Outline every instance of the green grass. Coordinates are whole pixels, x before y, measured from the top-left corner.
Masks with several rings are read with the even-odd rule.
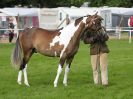
[[[0,99],[133,99],[133,44],[128,44],[128,40],[109,40],[108,43],[111,52],[109,54],[109,86],[106,88],[100,85],[94,85],[93,82],[92,74],[92,70],[90,62],[90,58],[88,45],[81,44],[80,48],[73,61],[71,67],[71,69],[68,80],[68,85],[67,87],[63,86],[62,82],[64,71],[63,72],[59,80],[58,87],[56,88],[53,87],[53,83],[55,78],[58,64],[58,58],[46,57],[39,54],[34,54],[31,59],[28,65],[28,72],[29,82],[31,86],[27,87],[23,85],[21,86],[17,84],[17,75],[18,71],[13,68],[12,67],[10,63],[10,55],[14,46],[14,44],[0,44]]]

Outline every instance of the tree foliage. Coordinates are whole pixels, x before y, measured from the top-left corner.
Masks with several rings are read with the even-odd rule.
[[[89,3],[90,1],[90,6],[94,7],[107,6],[113,7],[111,6],[120,7],[132,7],[133,5],[133,0],[1,0],[0,7],[0,8],[7,7],[13,7],[17,5],[32,7],[48,7],[52,8],[57,7],[61,7],[63,6],[68,7],[73,6],[80,7],[83,3],[88,1]]]
[[[98,6],[103,6],[116,7],[132,7],[133,5],[133,0],[90,0],[91,2],[91,6],[100,7]]]
[[[0,6],[1,8],[4,7],[12,7],[16,5],[26,6],[31,7],[48,7],[52,8],[56,7],[67,6],[65,7],[75,6],[80,7],[82,3],[88,0],[1,0]]]

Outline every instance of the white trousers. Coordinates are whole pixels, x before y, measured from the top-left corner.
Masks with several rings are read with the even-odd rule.
[[[108,63],[108,59],[107,61],[108,54],[106,53],[102,53],[95,55],[91,55],[91,62],[93,71],[93,75],[94,83],[97,84],[101,83],[102,81],[102,85],[108,85],[108,67],[107,69]]]

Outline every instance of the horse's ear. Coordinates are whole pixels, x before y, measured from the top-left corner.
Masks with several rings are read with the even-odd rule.
[[[101,20],[105,20],[102,18],[101,16]]]
[[[100,15],[99,18],[100,20],[104,20]]]
[[[90,17],[92,15],[87,15],[85,16]]]
[[[81,17],[75,20],[75,26],[76,26],[82,21],[83,17]]]
[[[95,14],[96,16],[98,14],[98,10]]]

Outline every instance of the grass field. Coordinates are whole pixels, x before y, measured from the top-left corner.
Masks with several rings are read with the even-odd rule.
[[[21,86],[16,83],[18,71],[11,67],[10,60],[10,55],[14,46],[14,44],[0,44],[0,99],[133,99],[133,44],[128,44],[128,40],[109,40],[108,43],[111,52],[109,54],[109,86],[106,88],[100,85],[97,85],[97,86],[93,84],[92,71],[90,63],[90,57],[88,47],[88,45],[81,44],[80,48],[74,59],[72,64],[71,69],[68,80],[68,85],[67,87],[63,86],[62,82],[64,71],[63,72],[59,80],[59,83],[57,88],[53,88],[53,84],[56,74],[56,72],[58,64],[58,58],[56,58],[46,57],[39,54],[34,54],[30,61],[28,65],[28,72],[29,82],[31,86],[27,87],[23,85]]]

